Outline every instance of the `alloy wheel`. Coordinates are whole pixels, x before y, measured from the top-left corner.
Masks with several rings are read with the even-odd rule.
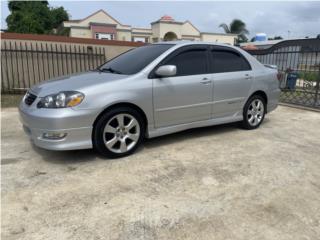
[[[264,106],[263,102],[259,99],[254,99],[251,103],[248,109],[247,114],[248,123],[252,126],[256,126],[262,121],[264,114]]]
[[[138,122],[136,118],[129,114],[125,113],[121,113],[114,116],[108,121],[104,129],[103,136],[104,143],[108,150],[115,153],[124,153],[130,151],[137,143],[139,139],[140,135],[140,127]]]

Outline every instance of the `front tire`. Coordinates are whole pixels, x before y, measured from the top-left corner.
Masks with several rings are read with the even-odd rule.
[[[132,154],[137,148],[141,143],[144,137],[145,133],[145,125],[143,119],[139,113],[135,110],[131,108],[125,107],[118,108],[112,109],[100,117],[95,125],[93,132],[93,145],[94,149],[104,156],[110,158],[117,158],[126,156]]]
[[[249,130],[258,128],[260,126],[264,119],[266,111],[266,104],[264,98],[259,95],[255,95],[251,97],[250,97],[245,106],[243,112],[243,120],[242,125],[244,128]]]

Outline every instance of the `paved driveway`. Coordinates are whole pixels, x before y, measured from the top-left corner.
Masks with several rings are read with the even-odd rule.
[[[267,116],[263,125],[258,130],[250,131],[240,130],[235,124],[191,130],[147,141],[135,155],[123,159],[113,160],[103,160],[91,150],[64,152],[52,152],[39,149],[31,145],[22,131],[16,110],[12,109],[2,110],[2,183],[2,239],[50,240],[73,239],[97,240],[102,239],[227,239],[258,240],[269,239],[273,240],[296,239],[315,240],[320,238],[320,113],[284,107],[279,107],[276,111]]]

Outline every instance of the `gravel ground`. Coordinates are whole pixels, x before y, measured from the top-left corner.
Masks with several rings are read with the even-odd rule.
[[[266,116],[265,122],[259,129],[252,131],[241,130],[234,124],[196,129],[149,140],[133,155],[122,159],[112,160],[103,159],[91,150],[60,152],[46,151],[33,146],[23,134],[16,109],[2,109],[2,157],[1,161],[2,239],[48,240],[79,239],[91,240],[106,239],[201,239],[282,240],[286,239],[312,240],[320,239],[320,113],[279,106],[277,110]]]

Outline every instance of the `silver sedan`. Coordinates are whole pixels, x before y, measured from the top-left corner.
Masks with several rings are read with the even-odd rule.
[[[53,79],[32,87],[24,97],[19,107],[22,124],[25,131],[37,146],[52,150],[67,150],[93,148],[106,157],[120,157],[125,156],[133,152],[145,138],[151,138],[187,129],[240,121],[245,129],[254,129],[260,126],[266,113],[274,110],[277,106],[280,92],[276,69],[271,66],[264,66],[253,57],[241,49],[228,45],[199,42],[187,42],[180,41],[153,44],[133,49],[107,62],[93,71],[63,77],[59,79]]]

